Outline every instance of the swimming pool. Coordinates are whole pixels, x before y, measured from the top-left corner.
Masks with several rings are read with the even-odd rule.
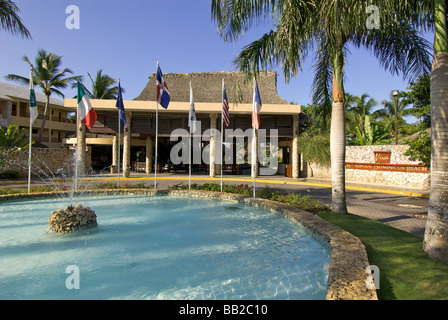
[[[48,220],[52,211],[66,206],[64,199],[50,199],[3,202],[0,206],[0,299],[179,299],[202,300],[223,299],[227,300],[260,299],[298,300],[305,299],[325,299],[330,261],[330,250],[325,244],[292,221],[267,210],[229,201],[165,196],[120,195],[116,196],[86,196],[81,203],[96,211],[98,222],[97,228],[64,235],[47,233]]]

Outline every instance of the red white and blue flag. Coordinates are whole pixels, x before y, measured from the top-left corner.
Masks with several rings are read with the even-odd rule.
[[[157,101],[163,108],[167,109],[170,102],[170,96],[169,91],[161,70],[159,64],[157,64]]]
[[[229,112],[229,107],[227,95],[225,86],[224,81],[223,81],[222,104],[222,116],[224,125],[227,127],[230,125]]]
[[[262,105],[257,83],[255,79],[254,80],[254,94],[253,103],[252,122],[252,127],[258,130],[260,126],[260,112]]]

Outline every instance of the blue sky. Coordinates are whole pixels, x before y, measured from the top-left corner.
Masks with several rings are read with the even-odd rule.
[[[16,2],[20,9],[23,21],[32,34],[32,40],[26,40],[1,32],[0,41],[2,48],[0,63],[0,74],[3,82],[5,74],[12,73],[26,76],[29,72],[27,65],[21,59],[26,54],[32,61],[38,49],[42,48],[55,54],[63,56],[63,66],[72,69],[76,75],[83,75],[87,81],[87,72],[94,76],[98,69],[115,78],[120,78],[122,85],[126,90],[124,99],[133,100],[144,88],[150,75],[155,72],[158,60],[164,73],[230,71],[235,70],[231,62],[243,47],[269,30],[267,26],[262,25],[252,29],[237,42],[229,44],[224,42],[218,35],[216,25],[211,19],[210,0],[131,0],[127,1],[107,0],[21,0]],[[365,92],[379,101],[389,99],[392,89],[405,90],[409,83],[398,76],[393,76],[387,71],[383,70],[376,59],[365,50],[351,49],[351,55],[347,58],[345,88],[350,94],[361,95]],[[283,99],[305,105],[311,102],[311,88],[313,76],[312,55],[307,59],[303,72],[286,84],[278,66],[271,69],[278,71],[278,93]],[[77,5],[80,11],[80,30],[66,28],[66,20],[69,16],[65,9],[70,5]],[[64,90],[67,98],[75,95],[74,89]],[[430,34],[428,39],[432,42]]]

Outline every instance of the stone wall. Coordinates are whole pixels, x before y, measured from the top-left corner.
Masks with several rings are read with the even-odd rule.
[[[72,176],[75,170],[74,163],[74,154],[75,150],[63,148],[32,148],[32,176],[39,176],[43,178],[56,177]],[[6,166],[5,171],[11,170],[19,172],[19,177],[28,177],[28,159],[29,155],[28,150],[19,153],[11,160],[9,165]],[[90,153],[87,154],[88,164],[88,169],[91,166]]]
[[[430,173],[406,172],[384,171],[352,169],[346,169],[346,181],[351,182],[375,184],[390,186],[397,186],[427,190],[429,190],[430,184]],[[416,165],[420,163],[417,161],[412,161],[404,154],[408,149],[409,145],[374,145],[370,146],[347,146],[346,151],[346,162],[363,163],[375,163],[374,151],[390,151],[390,164]],[[311,177],[319,179],[331,179],[331,170],[330,166],[326,166],[315,163],[304,164],[303,177]]]

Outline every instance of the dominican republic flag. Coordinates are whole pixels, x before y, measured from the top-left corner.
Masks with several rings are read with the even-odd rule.
[[[224,81],[223,81],[222,104],[222,116],[224,125],[227,127],[230,125],[229,112],[229,107],[227,95],[225,86]]]
[[[188,125],[190,128],[190,132],[195,132],[196,130],[196,116],[194,102],[192,87],[190,81],[190,108],[189,112]]]
[[[157,64],[157,101],[163,108],[167,109],[170,101],[170,96],[169,91],[161,70],[159,64]]]
[[[38,110],[35,92],[34,89],[34,84],[32,78],[32,72],[30,69],[30,92],[29,101],[30,119],[30,123],[33,124],[38,116]]]
[[[97,118],[97,115],[95,111],[92,107],[90,103],[90,101],[81,85],[78,80],[77,86],[78,88],[77,100],[78,104],[78,119],[90,130],[93,126]]]
[[[260,123],[260,118],[259,116],[262,105],[257,83],[255,79],[254,80],[254,92],[253,103],[252,122],[252,127],[256,129],[259,129]]]
[[[119,80],[118,89],[118,95],[117,99],[116,106],[119,110],[119,117],[124,124],[125,128],[126,126],[126,118],[123,101],[122,97],[122,93],[120,81]]]

